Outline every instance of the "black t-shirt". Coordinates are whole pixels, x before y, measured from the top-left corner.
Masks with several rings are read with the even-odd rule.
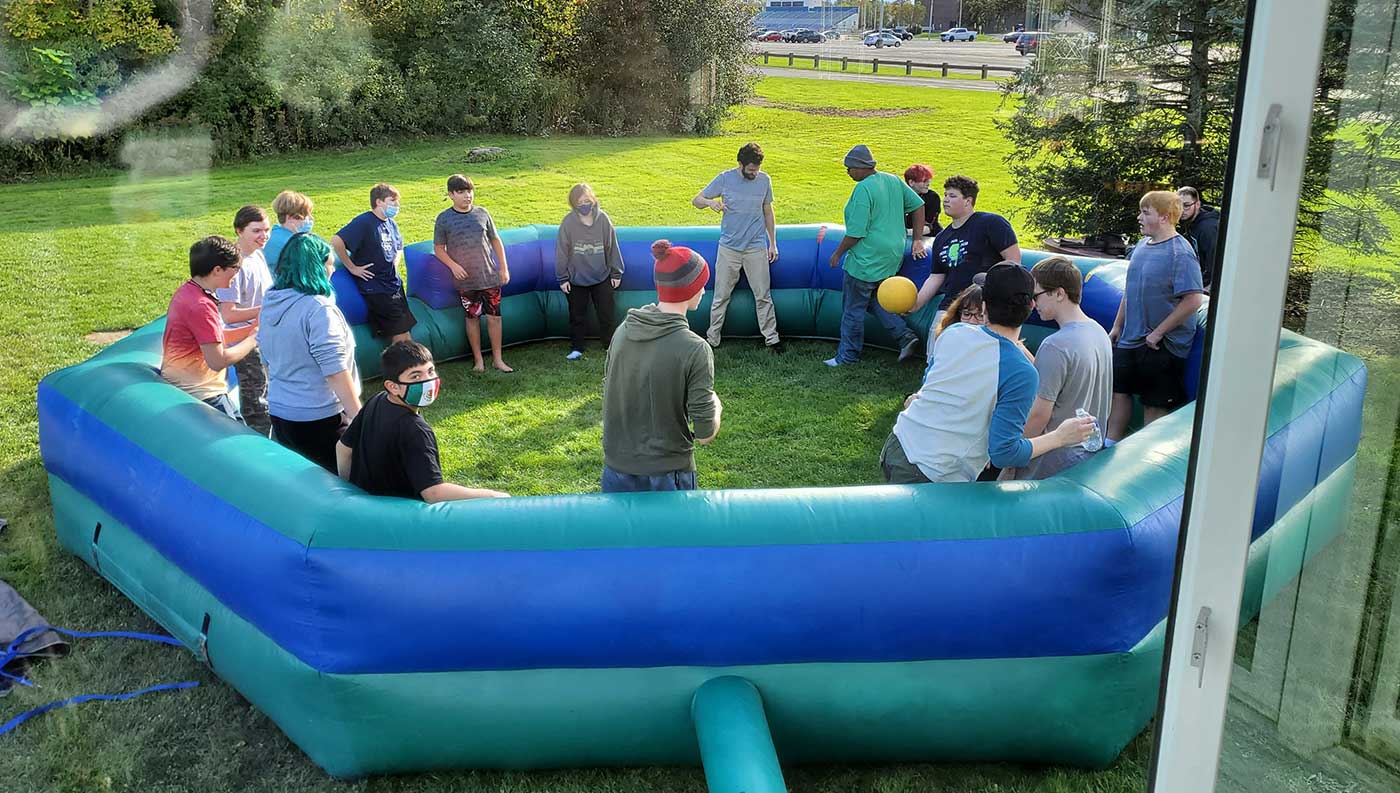
[[[350,481],[367,492],[376,495],[420,499],[423,490],[443,482],[435,435],[431,427],[415,412],[390,400],[386,393],[381,392],[370,399],[351,423],[340,441],[353,450]]]
[[[935,236],[932,247],[931,273],[947,275],[942,288],[944,297],[938,308],[944,311],[964,289],[972,284],[975,274],[984,273],[1001,260],[1001,251],[1019,242],[1007,219],[993,213],[973,212],[960,227],[946,226]]]
[[[931,189],[922,195],[925,205],[925,221],[928,225],[932,234],[937,234],[942,228],[939,221],[942,199],[941,194]],[[913,213],[907,213],[906,218],[906,229],[913,229]]]

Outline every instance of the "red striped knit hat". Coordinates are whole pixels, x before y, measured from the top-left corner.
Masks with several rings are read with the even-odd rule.
[[[705,260],[697,253],[686,247],[672,246],[668,240],[658,240],[650,246],[655,259],[654,278],[659,301],[670,303],[685,303],[703,289],[709,278],[709,267]]]

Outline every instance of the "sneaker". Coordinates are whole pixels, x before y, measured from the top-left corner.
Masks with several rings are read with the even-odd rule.
[[[768,352],[777,355],[781,355],[785,353],[786,349],[782,341],[780,341],[767,345]]]
[[[583,357],[583,352],[578,350],[572,350],[566,357],[567,360],[577,360]]]
[[[909,341],[903,344],[900,349],[897,360],[900,364],[914,357],[920,345],[920,339],[916,336],[912,336]]]
[[[833,357],[833,358],[822,361],[826,366],[834,368],[838,367],[842,365],[837,359],[838,358]]]

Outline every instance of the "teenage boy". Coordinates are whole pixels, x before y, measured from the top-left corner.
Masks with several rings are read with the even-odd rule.
[[[994,265],[987,273],[982,290],[988,325],[957,323],[944,330],[935,340],[935,354],[920,390],[909,398],[882,450],[879,461],[888,483],[974,482],[989,463],[1003,469],[1028,465],[1034,457],[1087,439],[1093,427],[1092,419],[1069,418],[1050,433],[1027,440],[1022,433],[1037,390],[1037,372],[1016,343],[1021,326],[1030,314],[1035,284],[1030,274],[1018,264],[1007,262]]]
[[[272,279],[262,250],[269,237],[270,225],[267,215],[260,207],[250,205],[239,209],[234,218],[235,242],[241,257],[240,268],[227,289],[216,290],[216,295],[226,331],[247,327],[259,318],[265,293],[272,286]],[[254,347],[234,366],[239,386],[241,415],[248,426],[261,435],[270,435],[271,425],[267,402],[267,371],[258,349]]]
[[[1079,408],[1098,419],[1101,427],[1106,427],[1111,415],[1113,383],[1113,346],[1105,330],[1080,308],[1084,278],[1079,269],[1065,256],[1051,256],[1037,263],[1030,271],[1035,283],[1034,306],[1041,319],[1056,323],[1059,328],[1040,344],[1033,362],[1039,378],[1037,395],[1024,428],[1024,437],[1035,437],[1073,417]],[[1013,478],[1032,480],[1044,479],[1081,461],[1091,454],[1080,445],[1072,445],[1037,457],[1027,466],[1014,472]]]
[[[480,327],[481,317],[485,317],[490,341],[494,367],[501,372],[513,372],[502,358],[502,322],[500,307],[502,288],[510,278],[503,244],[488,212],[474,203],[474,183],[463,174],[455,174],[447,179],[447,193],[453,204],[437,216],[434,229],[434,251],[436,256],[451,272],[464,311],[466,332],[477,372],[484,371]]]
[[[771,179],[761,168],[765,153],[758,144],[749,142],[738,150],[738,167],[721,172],[692,199],[692,205],[701,209],[708,208],[721,214],[720,237],[715,268],[715,282],[707,340],[712,347],[718,347],[731,295],[739,280],[741,272],[747,276],[754,297],[758,324],[768,350],[778,355],[784,351],[777,329],[776,315],[771,297],[770,264],[778,259]]]
[[[433,403],[441,389],[431,352],[418,342],[406,341],[393,343],[382,352],[380,360],[385,389],[365,403],[335,446],[339,476],[373,495],[419,499],[427,503],[508,496],[505,492],[465,487],[443,481],[435,432],[419,414],[420,409]]]
[[[987,272],[992,266],[1001,261],[1020,263],[1021,255],[1017,237],[1009,222],[1000,215],[975,210],[979,187],[976,180],[962,175],[955,175],[945,180],[943,187],[943,206],[951,221],[934,237],[932,245],[933,259],[930,274],[919,290],[912,312],[921,309],[941,290],[943,295],[930,327],[930,338],[955,298],[972,283],[977,274]],[[927,360],[932,360],[932,349],[930,345]]]
[[[1138,396],[1144,408],[1144,423],[1155,421],[1186,402],[1184,379],[1186,362],[1196,331],[1195,314],[1204,301],[1200,265],[1193,247],[1175,229],[1181,214],[1181,199],[1172,191],[1151,191],[1140,199],[1139,225],[1144,236],[1130,252],[1126,284],[1110,337],[1114,342],[1114,394],[1107,436],[1116,442],[1126,435],[1134,396]]]
[[[713,351],[708,343],[690,330],[686,314],[699,306],[710,269],[703,258],[689,249],[659,239],[652,246],[658,303],[631,310],[613,335],[605,364],[603,407],[603,441],[604,463],[601,481],[602,492],[693,490],[697,487],[693,444],[709,444],[719,431],[723,407],[713,389],[714,377]]]
[[[242,421],[238,411],[228,398],[225,369],[236,364],[256,348],[256,323],[235,331],[225,332],[216,291],[228,288],[240,268],[241,257],[235,243],[221,236],[214,235],[201,239],[192,245],[189,252],[190,279],[175,291],[169,305],[162,341],[161,375],[168,381],[235,420]]]
[[[1198,192],[1195,187],[1184,186],[1177,189],[1177,193],[1181,201],[1182,211],[1180,222],[1180,233],[1192,246],[1196,252],[1202,271],[1202,284],[1206,292],[1210,291],[1218,235],[1220,216],[1219,210],[1212,206],[1202,203]]]
[[[330,241],[339,260],[354,277],[368,309],[370,327],[376,335],[388,337],[391,343],[411,340],[410,331],[417,322],[409,308],[397,270],[397,264],[404,246],[400,231],[394,219],[400,208],[400,194],[394,187],[382,183],[370,188],[371,209],[357,216],[337,232]]]
[[[310,198],[296,191],[283,191],[277,195],[272,203],[272,210],[277,218],[277,225],[271,229],[268,240],[264,248],[264,255],[270,272],[275,273],[281,252],[291,237],[297,233],[310,233],[314,225],[313,211],[314,205]]]
[[[868,147],[862,144],[854,146],[844,159],[847,174],[856,184],[844,209],[845,235],[828,262],[832,268],[844,265],[840,338],[836,356],[823,362],[830,368],[857,362],[863,349],[865,313],[873,313],[900,345],[898,360],[902,363],[916,352],[919,338],[903,319],[885,310],[874,297],[880,282],[896,274],[903,262],[906,216],[912,216],[912,254],[917,259],[926,255],[923,227],[925,223],[923,199],[898,176],[874,170],[876,163]]]

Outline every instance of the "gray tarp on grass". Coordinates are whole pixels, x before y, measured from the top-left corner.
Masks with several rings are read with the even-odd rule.
[[[18,592],[0,579],[0,654],[20,635],[28,629],[50,624],[20,596]],[[53,657],[65,654],[68,650],[68,644],[54,631],[45,631],[29,638],[19,648],[21,656],[5,666],[3,671],[12,674],[22,674],[27,658],[40,657]],[[13,682],[5,678],[0,678],[0,696],[8,693]]]

